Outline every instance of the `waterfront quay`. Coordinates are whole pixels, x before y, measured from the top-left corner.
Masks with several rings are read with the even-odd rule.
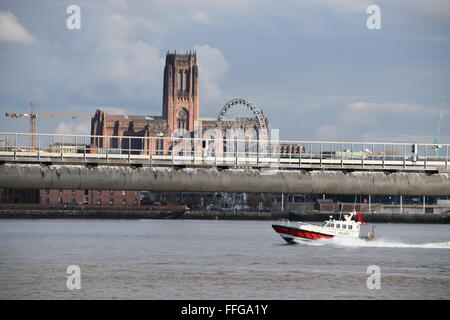
[[[0,206],[0,219],[192,219],[215,220],[279,220],[286,219],[292,221],[310,221],[321,222],[332,216],[337,219],[341,213],[333,212],[318,212],[313,210],[293,211],[288,210],[284,211],[256,211],[216,210],[187,210],[175,206],[168,208],[117,208],[113,209],[105,207],[65,207],[53,208],[33,206]],[[362,211],[365,221],[376,223],[442,223],[446,224],[450,223],[450,208],[444,208],[432,214],[401,212],[398,206],[390,211],[378,212],[372,212]]]

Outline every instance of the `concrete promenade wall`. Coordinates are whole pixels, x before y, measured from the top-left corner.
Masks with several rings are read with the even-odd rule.
[[[450,196],[450,173],[397,172],[380,172],[360,171],[348,172],[342,171],[300,170],[279,170],[268,174],[257,169],[180,168],[164,167],[97,166],[71,165],[8,164],[7,164],[0,164],[0,187],[7,188],[66,189],[97,190],[136,190],[200,192],[239,192],[313,194],[353,194],[421,196]]]
[[[177,212],[157,211],[135,210],[108,210],[104,209],[92,210],[60,209],[55,210],[35,209],[2,209],[0,212],[0,219],[195,219],[218,220],[271,220],[288,219],[291,221],[310,221],[321,222],[328,219],[331,214],[335,218],[339,218],[339,214],[333,213],[327,213],[305,212],[301,213],[287,212],[279,213],[281,212],[253,211],[244,212],[226,211],[188,211],[184,213]],[[381,222],[390,223],[450,223],[450,214],[411,214],[389,213],[363,213],[363,217],[366,222],[373,223]]]

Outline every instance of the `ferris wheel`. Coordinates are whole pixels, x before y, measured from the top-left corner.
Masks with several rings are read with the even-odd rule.
[[[258,140],[268,140],[269,136],[268,129],[268,122],[262,111],[253,103],[241,98],[237,98],[230,101],[221,109],[216,122],[216,127],[224,131],[228,129],[241,129],[245,130],[249,128],[253,128],[256,129]]]

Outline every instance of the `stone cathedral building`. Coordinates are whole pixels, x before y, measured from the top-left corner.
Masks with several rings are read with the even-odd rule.
[[[196,52],[185,53],[167,52],[166,56],[163,79],[162,114],[157,116],[133,115],[116,115],[97,109],[91,121],[91,135],[96,136],[91,138],[90,149],[92,153],[103,152],[107,149],[111,153],[115,151],[120,153],[122,148],[127,154],[129,148],[133,149],[132,153],[155,154],[161,154],[163,150],[170,150],[171,140],[162,138],[170,138],[173,132],[178,129],[184,129],[194,137],[194,131],[200,129],[196,126],[201,125],[201,132],[216,127],[217,118],[201,118],[199,100],[199,73]],[[37,202],[43,205],[65,206],[74,207],[86,205],[117,207],[140,206],[142,198],[140,191],[113,190],[52,190],[43,189],[34,191],[29,195],[21,190],[11,190],[4,192],[0,192],[0,203],[24,202]],[[216,192],[200,196],[193,193],[189,195],[192,199],[177,199],[175,193],[157,193],[161,199],[167,198],[167,200],[160,200],[161,203],[169,202],[169,197],[175,197],[171,202],[180,204],[186,201],[191,205],[200,202],[202,206],[219,201]],[[257,129],[258,123],[254,118],[240,118],[245,120],[245,128]],[[291,146],[278,145],[280,152],[293,151]],[[120,137],[136,137],[137,139],[122,138]],[[266,127],[269,121],[265,118]],[[226,129],[225,125],[222,130]]]
[[[205,120],[200,120],[199,113],[199,76],[196,53],[192,52],[181,54],[174,52],[167,52],[166,57],[164,75],[162,110],[162,116],[128,115],[116,115],[97,109],[91,121],[91,135],[98,135],[91,140],[91,153],[102,152],[107,148],[109,153],[116,149],[134,149],[133,153],[153,154],[163,152],[157,150],[168,150],[171,143],[170,139],[161,139],[165,137],[171,137],[172,132],[178,129],[186,129],[193,137],[195,121],[201,121],[206,128],[215,126],[215,119]],[[111,190],[47,190],[41,189],[39,193],[39,203],[47,205],[66,205],[70,206],[89,205],[96,205],[112,207],[139,206],[141,202],[141,191]],[[139,137],[152,137],[152,139],[130,139],[120,139],[124,136]],[[108,136],[117,136],[112,138]]]
[[[190,132],[193,137],[194,123],[201,121],[204,129],[215,126],[215,120],[200,119],[199,92],[199,75],[196,52],[192,52],[181,54],[174,52],[167,52],[164,71],[162,111],[162,116],[153,116],[113,115],[100,110],[96,111],[91,123],[91,135],[108,136],[118,136],[118,138],[93,138],[91,144],[100,149],[109,149],[114,148],[128,149],[129,139],[119,139],[123,136],[148,137],[157,137],[153,139],[131,139],[131,149],[142,150],[146,153],[151,153],[155,150],[168,150],[170,139],[156,139],[160,137],[169,137],[177,129],[184,129]]]

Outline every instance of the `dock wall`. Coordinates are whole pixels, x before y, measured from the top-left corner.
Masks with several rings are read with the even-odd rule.
[[[214,220],[262,220],[273,221],[283,219],[288,219],[291,221],[306,221],[321,222],[328,219],[330,215],[337,219],[340,215],[336,213],[327,213],[307,212],[301,213],[293,212],[289,212],[245,211],[188,211],[184,213],[161,211],[135,210],[108,210],[104,209],[92,210],[60,209],[55,210],[35,209],[2,209],[0,212],[0,219],[191,219]],[[363,213],[363,217],[366,222],[371,223],[435,223],[446,224],[450,223],[450,213],[440,214],[371,213]]]

